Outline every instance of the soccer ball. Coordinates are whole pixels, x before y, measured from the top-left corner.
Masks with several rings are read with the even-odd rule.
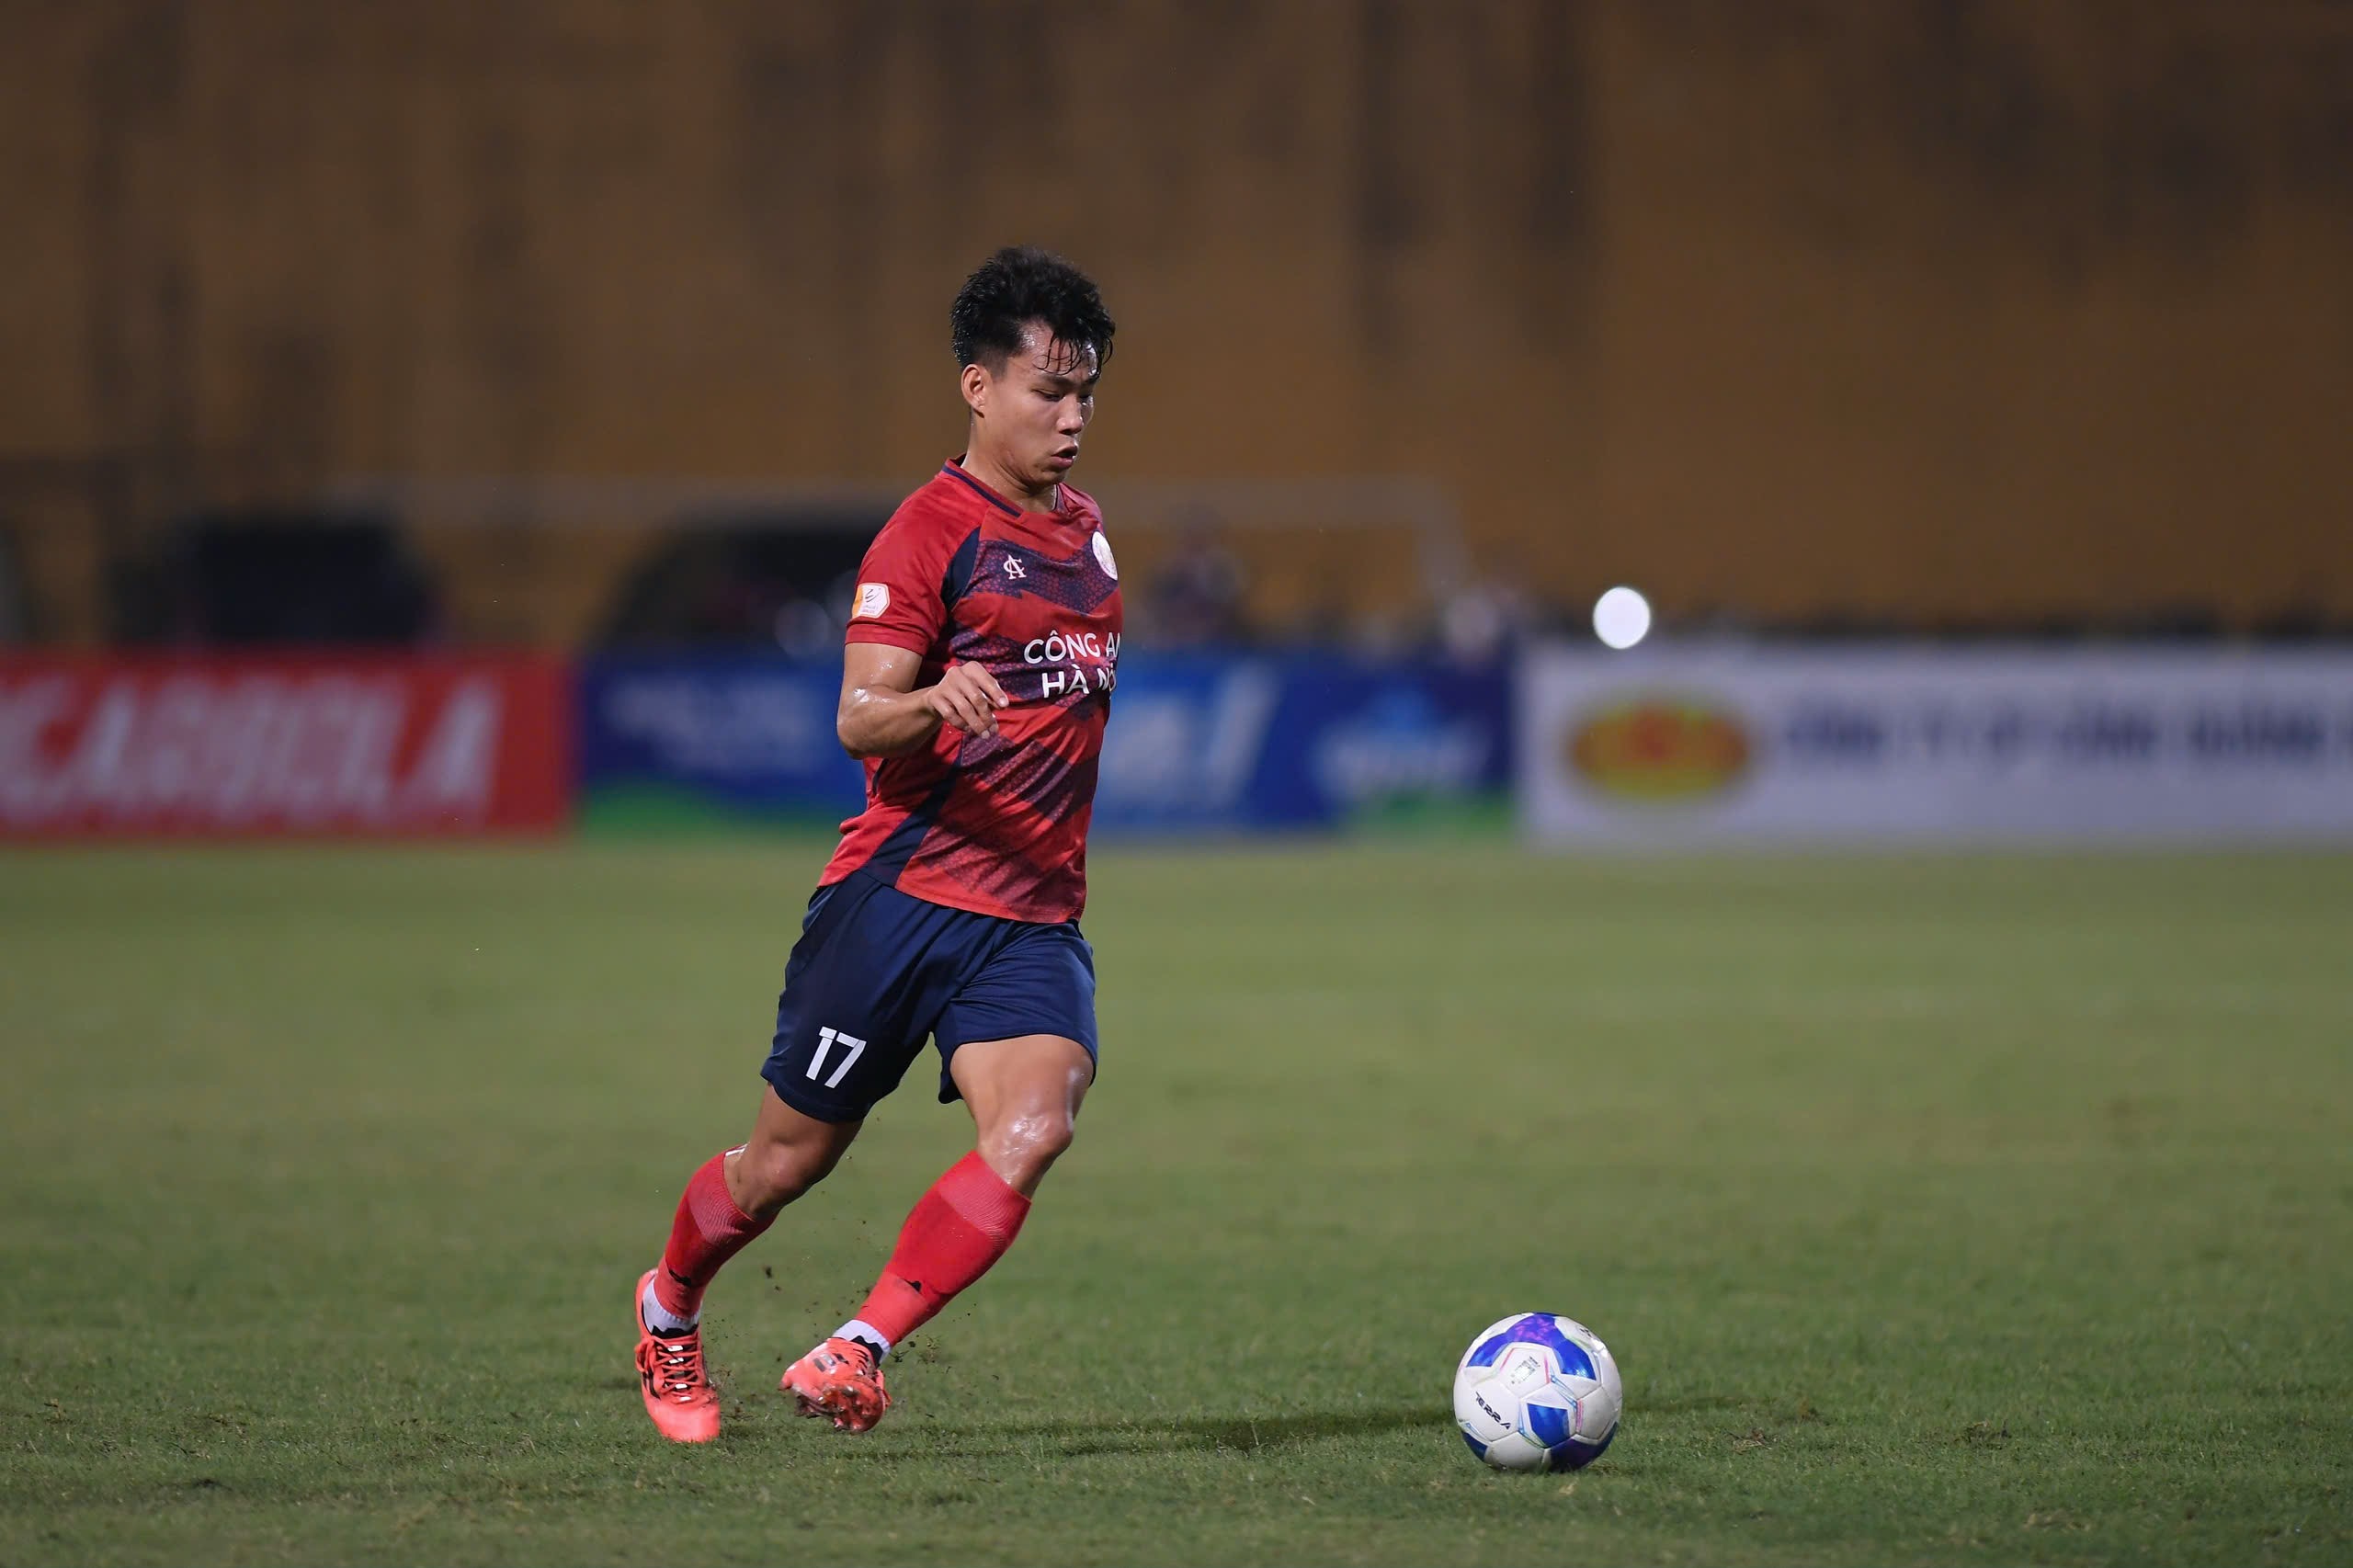
[[[1624,1400],[1620,1372],[1606,1345],[1583,1325],[1564,1316],[1531,1312],[1505,1318],[1480,1333],[1461,1358],[1454,1381],[1454,1407],[1461,1431],[1472,1451],[1490,1465],[1507,1470],[1575,1471],[1602,1456],[1616,1434]]]

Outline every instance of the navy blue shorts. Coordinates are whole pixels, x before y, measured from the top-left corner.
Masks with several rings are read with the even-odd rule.
[[[911,897],[862,871],[815,892],[788,963],[773,1045],[761,1074],[787,1105],[829,1123],[858,1120],[896,1087],[929,1036],[940,1052],[940,1102],[959,1098],[947,1064],[962,1043],[1046,1033],[1074,1039],[1094,1058],[1098,1050],[1092,949],[1075,924],[1029,923],[953,909]]]

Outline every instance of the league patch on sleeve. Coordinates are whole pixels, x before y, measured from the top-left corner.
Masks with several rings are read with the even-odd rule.
[[[887,610],[890,601],[890,594],[887,585],[877,583],[861,583],[857,586],[852,619],[880,618]]]

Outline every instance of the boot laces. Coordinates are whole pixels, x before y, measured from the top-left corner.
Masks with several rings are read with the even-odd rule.
[[[691,1335],[674,1340],[656,1337],[653,1340],[657,1395],[689,1403],[707,1381],[699,1352],[699,1336]]]

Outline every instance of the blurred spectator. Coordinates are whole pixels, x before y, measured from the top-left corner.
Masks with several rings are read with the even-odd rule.
[[[1241,563],[1220,543],[1211,524],[1198,518],[1186,523],[1174,548],[1154,574],[1148,596],[1156,642],[1165,646],[1210,645],[1241,641],[1244,631],[1243,614],[1245,582]]]
[[[796,658],[836,658],[858,562],[882,519],[871,514],[818,512],[692,518],[673,528],[621,585],[597,640],[606,646],[722,646],[778,649]]]
[[[0,646],[17,645],[30,640],[26,594],[13,535],[4,528],[0,528]]]
[[[390,518],[301,512],[204,514],[183,520],[150,552],[117,562],[114,584],[116,638],[130,644],[382,646],[415,645],[434,640],[440,618],[435,587]]]
[[[840,650],[854,587],[854,579],[846,576],[825,599],[803,597],[790,599],[776,611],[773,621],[775,640],[779,649],[797,659],[821,661],[836,655]]]
[[[1536,628],[1537,608],[1525,588],[1526,574],[1507,569],[1500,575],[1472,574],[1440,604],[1438,626],[1440,644],[1450,658],[1465,664],[1486,664],[1505,655],[1517,642]]]

